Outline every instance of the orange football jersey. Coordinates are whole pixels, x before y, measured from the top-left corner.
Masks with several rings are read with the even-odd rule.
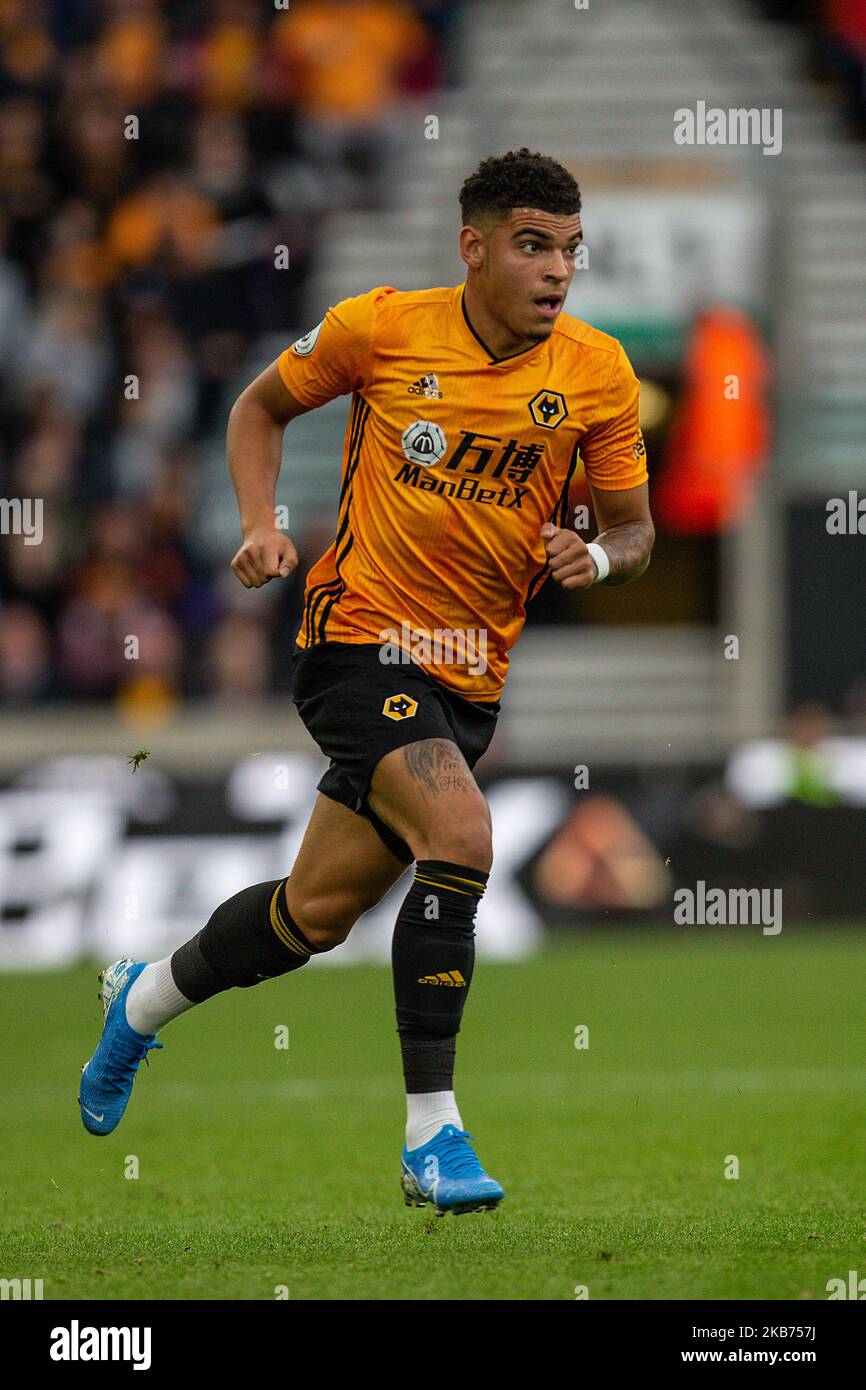
[[[336,539],[307,575],[304,619],[297,640],[301,648],[325,641],[359,643],[395,641],[438,681],[472,700],[496,701],[504,688],[510,650],[523,628],[526,605],[548,574],[540,528],[547,520],[568,527],[569,488],[580,456],[593,488],[617,490],[638,486],[648,479],[638,413],[639,384],[619,342],[562,312],[547,339],[509,358],[495,359],[473,331],[463,308],[463,285],[422,291],[399,292],[386,285],[335,305],[319,325],[282,353],[277,361],[284,384],[303,405],[314,407],[351,392]]]

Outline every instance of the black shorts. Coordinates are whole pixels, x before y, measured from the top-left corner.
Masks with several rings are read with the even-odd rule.
[[[490,744],[500,707],[499,702],[473,702],[449,690],[415,664],[384,664],[379,660],[380,643],[350,644],[331,641],[296,650],[292,658],[293,700],[308,731],[331,764],[317,786],[322,793],[369,819],[390,851],[409,864],[414,858],[407,844],[379,819],[367,805],[367,795],[374,768],[383,756],[394,749],[423,739],[444,738],[456,743],[471,769]]]

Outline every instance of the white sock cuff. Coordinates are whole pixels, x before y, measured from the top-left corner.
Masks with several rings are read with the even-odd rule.
[[[448,1123],[462,1130],[463,1126],[453,1090],[436,1092],[416,1093],[407,1094],[407,1114],[406,1137],[407,1147],[412,1150],[429,1141]]]
[[[194,1006],[194,1002],[186,998],[176,986],[171,970],[171,958],[167,957],[159,962],[148,964],[131,986],[126,998],[126,1015],[129,1026],[144,1037],[154,1033],[178,1016]]]

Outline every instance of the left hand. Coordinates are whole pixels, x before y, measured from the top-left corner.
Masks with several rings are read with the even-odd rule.
[[[573,531],[556,527],[553,523],[547,522],[542,526],[540,534],[545,546],[552,578],[566,590],[587,588],[593,584],[598,574],[598,570],[585,542]]]

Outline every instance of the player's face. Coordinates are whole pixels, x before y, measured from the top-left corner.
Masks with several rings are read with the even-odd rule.
[[[492,228],[487,239],[487,262],[484,280],[488,309],[519,337],[538,340],[549,336],[562,308],[574,272],[576,255],[582,239],[580,214],[558,215],[530,208],[516,208]]]

